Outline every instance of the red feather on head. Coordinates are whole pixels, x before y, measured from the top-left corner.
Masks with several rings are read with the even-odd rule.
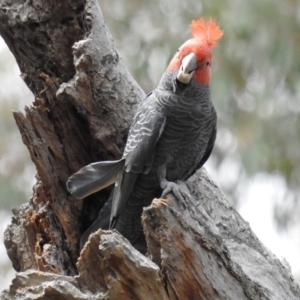
[[[216,46],[218,40],[222,37],[223,33],[218,24],[214,22],[211,18],[207,21],[203,18],[196,19],[198,20],[193,20],[190,25],[192,34],[194,35],[194,37],[185,42],[179,49],[171,61],[167,69],[169,71],[176,70],[180,68],[183,58],[190,53],[195,53],[198,62],[198,66],[195,71],[193,77],[194,80],[200,83],[204,83],[208,84],[210,81],[210,70],[212,62],[212,57],[211,48]]]
[[[206,22],[204,18],[200,18],[197,20],[193,20],[190,25],[192,34],[193,34],[195,38],[198,38],[202,40],[210,47],[215,47],[216,45],[216,41],[220,39],[222,37],[223,33],[218,24],[214,22],[211,18]]]

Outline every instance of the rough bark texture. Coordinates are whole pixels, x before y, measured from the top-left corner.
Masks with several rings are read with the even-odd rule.
[[[0,33],[17,59],[23,78],[35,96],[35,103],[22,114],[15,111],[14,116],[24,142],[37,169],[37,181],[33,196],[28,203],[13,211],[14,216],[5,233],[5,243],[9,257],[18,273],[9,290],[5,290],[0,296],[4,299],[263,299],[300,299],[299,288],[292,278],[290,270],[271,254],[254,235],[249,226],[227,202],[222,193],[203,170],[198,172],[186,183],[181,183],[181,187],[186,194],[185,207],[178,207],[177,201],[171,195],[167,200],[156,199],[149,208],[144,209],[143,222],[148,248],[147,257],[141,254],[116,232],[99,231],[93,234],[79,256],[79,236],[93,220],[106,199],[109,191],[104,191],[81,201],[76,201],[66,192],[65,183],[69,175],[84,165],[93,161],[120,158],[129,126],[137,103],[144,95],[124,66],[116,50],[97,3],[93,0],[61,1],[55,0],[17,1],[5,0],[0,3]]]
[[[65,183],[70,175],[84,165],[93,161],[120,158],[135,105],[139,99],[143,97],[143,93],[125,68],[114,46],[112,38],[105,24],[99,8],[95,2],[75,1],[35,1],[31,3],[20,1],[1,2],[1,34],[16,58],[25,81],[36,97],[32,107],[26,109],[26,115],[15,111],[14,116],[24,143],[28,147],[32,160],[36,166],[38,182],[31,200],[19,210],[14,210],[15,218],[6,233],[5,243],[14,267],[18,272],[31,268],[63,274],[77,274],[75,263],[79,254],[78,241],[80,234],[96,215],[98,210],[107,198],[107,193],[101,193],[88,199],[84,202],[76,200],[67,194]]]

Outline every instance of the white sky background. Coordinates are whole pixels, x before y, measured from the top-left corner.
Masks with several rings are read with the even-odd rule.
[[[280,260],[284,257],[289,263],[295,276],[300,276],[300,228],[295,226],[295,228],[290,228],[287,232],[279,234],[276,229],[273,216],[273,209],[275,201],[281,201],[280,193],[285,190],[284,181],[280,176],[274,176],[267,174],[257,174],[254,178],[242,187],[243,193],[240,203],[239,211],[245,220],[249,222],[252,229],[265,246],[271,250]],[[0,291],[8,287],[16,271],[12,269],[7,273],[4,272],[5,266],[10,264],[3,242],[3,231],[10,222],[10,217],[6,211],[1,210],[1,198],[0,200]],[[23,110],[24,106],[30,104],[23,102],[31,98],[23,96],[24,84],[19,76],[20,72],[15,62],[10,66],[10,70],[5,76],[5,78],[1,78],[0,95],[1,102],[1,94],[9,89],[13,90],[13,93],[22,93],[17,97],[21,100],[15,110]],[[205,166],[216,182],[221,182],[226,180],[226,174],[216,174],[209,163]],[[0,36],[0,59],[9,55],[12,57],[8,60],[14,60],[2,38]]]

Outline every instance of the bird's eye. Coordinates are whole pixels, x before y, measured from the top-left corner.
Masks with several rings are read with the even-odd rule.
[[[210,65],[210,61],[207,61],[206,64],[206,66],[209,66]]]

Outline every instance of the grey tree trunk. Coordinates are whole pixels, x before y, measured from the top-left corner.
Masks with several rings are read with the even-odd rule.
[[[127,240],[114,231],[98,231],[92,235],[83,249],[79,254],[79,236],[95,218],[108,196],[109,189],[81,201],[72,198],[64,187],[68,176],[84,165],[94,161],[116,159],[121,156],[129,126],[137,104],[145,95],[130,75],[121,60],[95,0],[37,0],[33,1],[5,0],[0,3],[0,32],[18,62],[24,80],[35,96],[35,103],[24,114],[15,111],[14,116],[24,142],[37,169],[37,183],[32,197],[28,203],[13,211],[14,216],[5,233],[5,246],[15,269],[18,273],[9,289],[2,292],[1,299],[235,299],[300,299],[300,291],[287,264],[283,264],[261,244],[248,225],[228,203],[220,190],[203,169],[197,172],[188,182],[179,184],[187,196],[185,209],[179,206],[171,194],[168,199],[155,199],[150,207],[145,208],[142,219],[147,245],[146,256],[134,249]]]

